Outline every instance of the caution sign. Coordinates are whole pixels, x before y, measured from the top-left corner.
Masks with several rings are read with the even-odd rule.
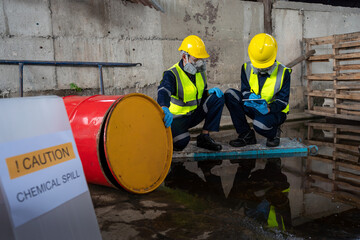
[[[62,131],[0,144],[0,171],[1,181],[8,200],[13,221],[15,227],[19,226],[47,212],[81,194],[88,190],[82,166],[71,130]]]
[[[7,165],[9,171],[10,179],[12,179],[52,166],[68,160],[74,159],[75,157],[74,151],[71,143],[66,143],[60,145],[28,153],[17,156],[11,157],[6,159]]]
[[[0,228],[0,239],[25,240],[30,239],[45,240],[50,239],[55,240],[102,239],[79,155],[66,110],[63,99],[57,96],[37,96],[31,97],[0,99],[0,111],[2,115],[0,119]]]

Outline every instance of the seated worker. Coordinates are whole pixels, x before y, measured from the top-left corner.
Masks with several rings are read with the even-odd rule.
[[[214,131],[219,131],[219,126],[224,103],[224,99],[223,92],[218,88],[212,88],[207,91],[206,64],[205,59],[210,56],[206,51],[204,42],[198,36],[190,35],[184,39],[179,49],[182,59],[163,73],[163,78],[158,88],[158,93],[157,102],[162,108],[165,114],[164,121],[166,127],[171,126],[173,140],[174,150],[181,151],[186,147],[190,140],[189,128],[194,127],[205,119],[205,122],[201,134],[197,136],[197,146],[203,148],[216,151],[219,151],[223,148],[210,137],[209,132]]]
[[[243,64],[241,72],[241,92],[234,89],[228,89],[225,93],[225,103],[230,112],[231,118],[238,135],[237,139],[230,141],[230,145],[234,147],[240,147],[252,144],[256,144],[255,132],[250,127],[246,119],[246,115],[253,119],[253,128],[261,135],[267,138],[266,146],[271,147],[277,147],[280,143],[280,125],[285,122],[289,109],[290,79],[291,69],[286,67],[276,60],[277,50],[277,43],[274,37],[264,33],[260,33],[253,37],[249,44],[248,51],[250,62]],[[255,99],[263,99],[266,101],[259,101]]]

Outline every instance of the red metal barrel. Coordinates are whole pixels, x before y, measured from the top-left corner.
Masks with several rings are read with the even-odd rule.
[[[87,181],[91,183],[122,188],[135,193],[146,193],[154,190],[163,182],[171,165],[172,153],[172,138],[170,129],[164,127],[162,110],[152,98],[142,94],[135,93],[122,96],[107,96],[103,95],[87,96],[68,96],[63,98],[74,136]]]

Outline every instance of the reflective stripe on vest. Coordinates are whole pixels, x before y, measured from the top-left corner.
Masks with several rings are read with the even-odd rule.
[[[206,77],[204,72],[196,73],[195,77],[196,81],[196,87],[191,81],[184,71],[180,67],[178,63],[169,69],[175,76],[177,84],[177,96],[171,95],[171,100],[169,109],[172,114],[177,115],[182,115],[186,114],[191,111],[195,110],[200,102],[201,102],[201,98],[203,94],[206,83]]]
[[[275,96],[281,89],[285,72],[286,69],[290,69],[289,70],[291,74],[291,69],[285,67],[284,65],[277,61],[276,60],[277,65],[276,67],[268,79],[272,79],[270,81],[266,81],[261,91],[261,93],[259,93],[259,90],[258,75],[253,73],[253,67],[250,61],[244,64],[245,72],[248,81],[250,86],[251,90],[257,94],[259,94],[269,103],[273,102],[275,100]],[[288,113],[289,109],[289,103],[284,103],[287,105],[285,109],[281,110],[283,111],[281,112]]]

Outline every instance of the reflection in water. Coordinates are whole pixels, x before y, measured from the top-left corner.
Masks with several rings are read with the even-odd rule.
[[[284,227],[293,234],[314,239],[358,239],[360,235],[360,165],[359,161],[360,127],[358,123],[347,123],[343,120],[339,123],[329,122],[328,119],[315,122],[296,122],[288,123],[283,126],[283,136],[304,139],[306,145],[316,145],[320,148],[318,155],[305,158],[284,158],[280,159],[232,160],[185,163],[181,165],[172,164],[172,169],[165,181],[166,186],[179,189],[206,200],[219,203],[225,208],[244,211],[246,215],[261,222],[266,226],[278,225],[279,230]],[[226,142],[230,135],[236,133],[232,130],[220,132],[216,140]],[[291,192],[288,191],[291,183]]]
[[[224,206],[237,209],[243,208],[246,215],[259,221],[268,227],[276,227],[283,230],[288,229],[291,225],[291,216],[288,195],[290,185],[287,181],[287,177],[281,171],[281,161],[278,157],[277,159],[268,159],[264,168],[252,171],[255,166],[255,159],[251,160],[233,160],[227,163],[218,161],[202,161],[197,163],[197,171],[192,164],[186,163],[173,165],[171,171],[165,181],[165,185],[172,188],[178,188],[212,201],[221,202]],[[229,190],[226,192],[228,181],[223,180],[233,168],[237,169]],[[224,166],[223,172],[221,166]]]
[[[321,122],[314,122],[308,123],[308,140],[309,144],[315,144],[319,146],[319,154],[314,157],[308,157],[306,166],[307,176],[306,192],[312,192],[332,199],[332,201],[345,203],[358,208],[360,207],[360,155],[359,151],[360,143],[360,126],[354,123],[350,124],[337,124],[323,121]],[[319,169],[319,165],[324,166]]]

